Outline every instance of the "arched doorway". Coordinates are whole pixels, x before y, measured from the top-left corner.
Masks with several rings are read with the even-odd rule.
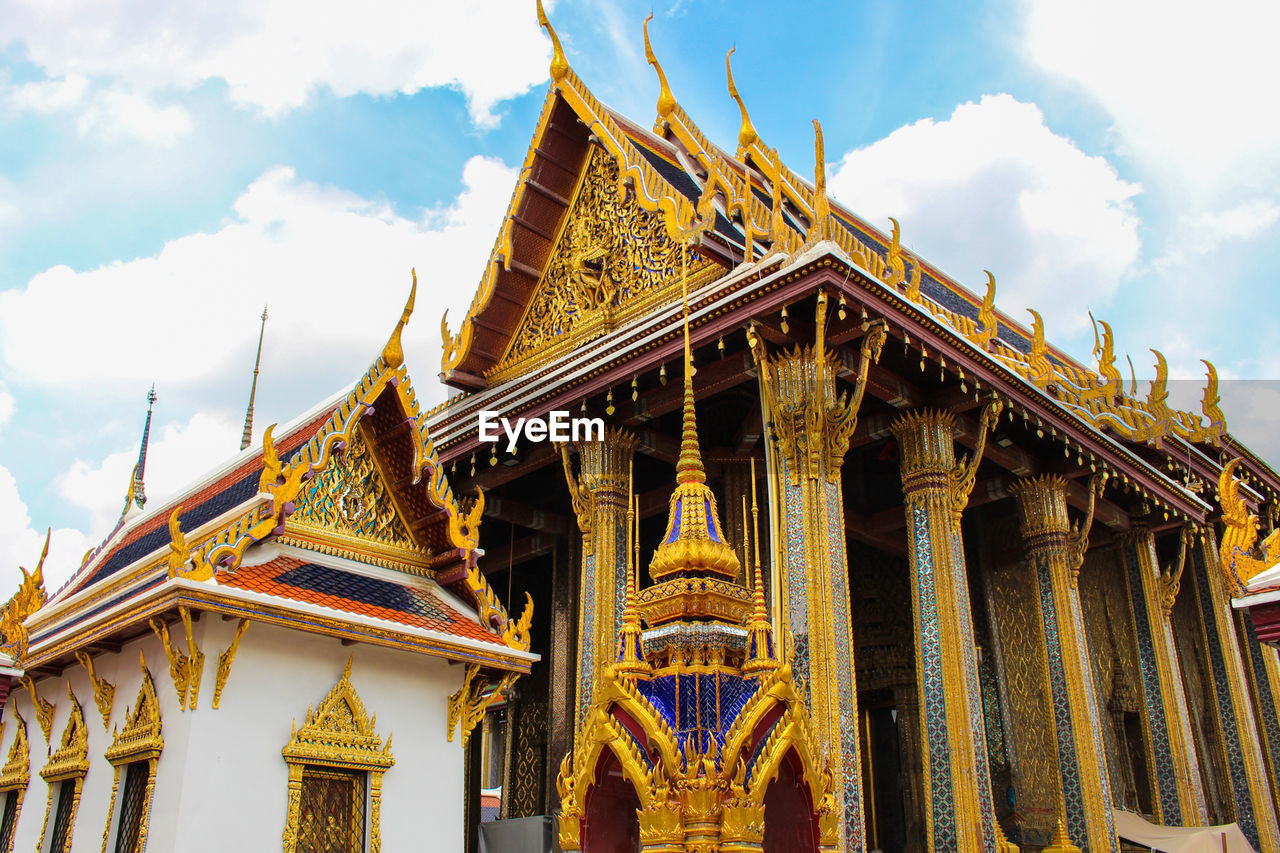
[[[640,846],[637,810],[641,804],[633,787],[623,774],[619,762],[611,750],[605,749],[600,759],[595,782],[588,791],[581,828],[582,853],[638,853]]]
[[[782,761],[776,778],[769,784],[764,797],[765,831],[763,841],[763,853],[817,853],[818,837],[818,826],[811,795],[804,781],[799,758],[793,750],[788,750]]]

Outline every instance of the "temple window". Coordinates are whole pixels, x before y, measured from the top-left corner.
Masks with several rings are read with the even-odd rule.
[[[375,732],[372,719],[350,681],[351,663],[349,659],[342,677],[316,709],[310,709],[301,728],[294,723],[294,735],[281,752],[289,768],[288,803],[283,840],[285,853],[380,853],[380,812],[382,775],[395,763],[389,748]]]
[[[82,708],[68,685],[68,691],[71,701],[71,711],[58,748],[51,753],[47,763],[39,774],[49,785],[44,824],[38,849],[44,853],[65,853],[70,850],[75,819],[80,799],[83,781],[88,769],[87,750],[87,733]]]
[[[157,764],[163,747],[162,726],[154,683],[141,655],[142,683],[132,711],[127,715],[125,727],[116,732],[112,745],[104,755],[115,768],[104,848],[119,853],[139,853],[145,848],[148,828],[148,821],[155,784]]]
[[[17,725],[14,740],[11,745],[7,762],[0,770],[0,795],[3,799],[3,808],[0,812],[0,853],[11,853],[14,842],[15,829],[29,780],[29,752],[26,721],[16,711]]]

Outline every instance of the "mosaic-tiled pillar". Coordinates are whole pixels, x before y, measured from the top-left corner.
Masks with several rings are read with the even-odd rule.
[[[1075,578],[1083,555],[1087,531],[1073,531],[1067,512],[1066,481],[1058,475],[1047,475],[1018,481],[1011,487],[1018,507],[1020,524],[1029,568],[1035,577],[1043,634],[1048,693],[1055,728],[1061,800],[1068,835],[1088,853],[1119,852],[1114,826],[1109,774],[1100,734],[1102,726],[1090,662],[1083,616]]]
[[[1253,846],[1260,850],[1280,850],[1275,811],[1267,783],[1260,736],[1255,720],[1245,672],[1244,657],[1237,641],[1225,579],[1219,565],[1216,538],[1211,530],[1206,530],[1204,537],[1192,550],[1191,563],[1186,570],[1192,572],[1209,666],[1221,746],[1229,778],[1236,821]]]
[[[1141,674],[1143,724],[1154,761],[1151,771],[1158,822],[1167,825],[1206,825],[1208,817],[1188,707],[1169,616],[1176,591],[1170,578],[1161,578],[1157,563],[1154,536],[1148,527],[1137,525],[1120,539],[1120,548],[1128,589]]]
[[[920,698],[922,771],[925,787],[925,827],[929,851],[988,851],[1001,849],[994,811],[966,567],[960,528],[960,514],[967,500],[966,469],[954,456],[954,417],[950,412],[926,411],[905,414],[891,425],[898,444],[906,514],[915,630],[918,694]]]
[[[578,627],[577,716],[575,729],[583,723],[600,669],[612,660],[621,627],[626,583],[628,481],[637,439],[632,433],[608,426],[601,441],[575,442],[580,467],[576,475],[565,465],[574,507],[582,533],[582,551]]]
[[[1248,655],[1250,665],[1247,670],[1250,677],[1256,717],[1259,722],[1268,769],[1268,779],[1273,795],[1280,798],[1280,705],[1280,658],[1275,647],[1259,643],[1251,614],[1246,610],[1236,610],[1235,614],[1240,631],[1241,642]]]
[[[833,381],[823,382],[811,352],[776,359],[770,366],[776,441],[770,442],[770,460],[780,494],[782,556],[780,578],[786,627],[784,648],[791,656],[794,675],[828,752],[839,812],[843,814],[840,850],[864,851],[865,839],[859,726],[840,467],[848,440],[838,447],[821,428],[809,431],[793,428],[793,419],[781,414],[782,409],[794,413],[823,409],[837,400]]]
[[[771,440],[767,444],[770,480],[774,489],[779,564],[775,572],[778,608],[782,615],[781,650],[792,662],[793,671],[826,749],[825,756],[834,778],[835,807],[839,814],[839,850],[861,852],[866,844],[861,765],[861,754],[844,519],[841,468],[856,425],[870,364],[878,359],[887,333],[883,325],[872,324],[861,339],[859,368],[853,393],[841,393],[836,380],[836,354],[825,349],[828,296],[820,290],[815,303],[815,345],[770,358],[752,329],[747,336],[760,371],[760,388]]]
[[[548,708],[548,757],[544,791],[554,792],[561,761],[572,750],[576,717],[575,698],[575,676],[576,614],[573,604],[576,585],[574,581],[580,549],[571,549],[571,538],[566,536],[557,540],[552,557],[553,573],[551,589]],[[549,813],[559,814],[560,798],[548,795]]]

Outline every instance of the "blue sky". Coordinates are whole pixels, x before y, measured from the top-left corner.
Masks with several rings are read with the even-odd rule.
[[[276,0],[240,5],[111,0],[0,1],[0,321],[0,588],[37,559],[45,526],[56,528],[47,575],[60,581],[118,517],[152,381],[158,394],[148,472],[149,497],[160,500],[237,450],[260,309],[270,306],[256,426],[287,420],[359,376],[396,318],[415,265],[423,286],[405,347],[421,396],[438,400],[439,315],[449,307],[455,328],[477,284],[546,93],[549,40],[537,29],[532,2],[345,4]],[[1278,380],[1270,319],[1280,303],[1273,272],[1280,260],[1280,113],[1274,105],[1280,61],[1267,39],[1280,23],[1274,4],[1133,2],[848,3],[560,2],[547,6],[575,69],[601,99],[646,124],[653,119],[658,83],[644,61],[641,22],[651,10],[653,44],[679,100],[711,138],[732,149],[740,119],[725,89],[724,53],[735,44],[735,77],[762,137],[802,174],[812,171],[812,117],[823,120],[830,185],[838,198],[875,224],[897,215],[907,245],[977,290],[993,270],[1000,308],[1015,317],[1040,308],[1052,340],[1088,364],[1092,339],[1086,310],[1112,322],[1120,349],[1149,377],[1152,346],[1162,349],[1195,401],[1206,356],[1222,371],[1230,427],[1280,461],[1271,426]]]

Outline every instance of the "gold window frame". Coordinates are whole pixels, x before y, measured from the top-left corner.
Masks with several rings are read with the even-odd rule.
[[[380,853],[380,811],[382,776],[394,763],[391,747],[392,736],[388,735],[385,745],[375,731],[376,715],[370,716],[350,680],[352,661],[349,657],[341,678],[316,708],[309,707],[304,724],[300,729],[294,720],[291,739],[281,752],[289,768],[288,800],[283,840],[283,853],[296,853],[300,828],[302,779],[306,766],[368,772],[366,789],[368,798],[366,833],[368,853]]]
[[[44,851],[55,792],[66,782],[72,782],[72,798],[67,832],[61,850],[51,850],[47,853],[67,853],[71,849],[74,829],[84,781],[88,768],[88,732],[84,719],[82,706],[72,691],[68,681],[67,689],[71,702],[70,714],[58,748],[51,753],[48,761],[39,774],[48,784],[46,809],[38,846],[38,851]]]
[[[0,799],[11,792],[16,792],[17,796],[14,814],[14,824],[7,845],[0,849],[0,853],[12,853],[16,834],[16,826],[21,814],[22,805],[30,781],[30,761],[27,722],[15,708],[15,714],[17,721],[15,736],[6,763],[0,770]]]
[[[102,853],[106,853],[113,834],[122,768],[138,762],[147,762],[147,781],[143,796],[142,814],[138,834],[137,851],[145,850],[155,784],[158,759],[163,749],[162,722],[154,682],[140,650],[142,682],[132,711],[127,714],[124,728],[114,732],[112,746],[107,749],[103,756],[113,765],[114,773],[107,818],[102,841]]]

